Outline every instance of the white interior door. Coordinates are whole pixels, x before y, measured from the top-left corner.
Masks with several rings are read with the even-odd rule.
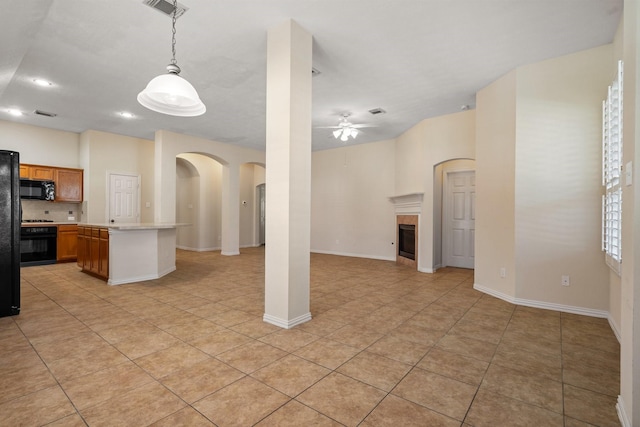
[[[135,223],[139,222],[139,175],[114,174],[109,174],[109,222],[114,223]]]
[[[475,230],[475,171],[464,171],[462,172],[451,172],[447,173],[445,184],[443,222],[443,238],[444,248],[443,252],[445,265],[464,268],[474,268],[475,256],[474,252]]]

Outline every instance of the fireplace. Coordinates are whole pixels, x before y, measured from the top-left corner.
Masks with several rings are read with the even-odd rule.
[[[398,254],[399,256],[413,260],[415,260],[415,225],[411,224],[398,224]]]
[[[402,265],[410,266],[417,269],[418,251],[418,227],[419,217],[416,215],[396,215],[397,223],[396,228],[397,232],[396,241],[397,246],[396,257],[396,263]]]
[[[419,224],[420,214],[422,211],[423,193],[413,193],[391,197],[390,200],[395,206],[396,222],[396,242],[397,247],[396,254],[396,264],[403,265],[418,269],[418,261],[420,257],[419,250],[419,235],[420,237]]]

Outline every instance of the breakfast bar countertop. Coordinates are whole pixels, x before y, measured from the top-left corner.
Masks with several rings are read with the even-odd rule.
[[[177,223],[79,223],[78,225],[82,227],[90,227],[107,228],[115,230],[139,230],[162,229],[166,229],[175,228],[179,226],[185,226],[189,224]]]

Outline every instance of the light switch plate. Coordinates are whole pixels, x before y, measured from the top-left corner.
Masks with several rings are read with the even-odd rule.
[[[627,186],[632,186],[633,176],[632,161],[630,161],[626,163],[625,168],[625,185]]]

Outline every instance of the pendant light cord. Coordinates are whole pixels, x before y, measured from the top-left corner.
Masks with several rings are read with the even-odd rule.
[[[171,64],[177,66],[176,55],[176,47],[175,49],[176,41],[176,24],[177,4],[177,0],[173,0],[174,9],[172,17],[172,57]]]

